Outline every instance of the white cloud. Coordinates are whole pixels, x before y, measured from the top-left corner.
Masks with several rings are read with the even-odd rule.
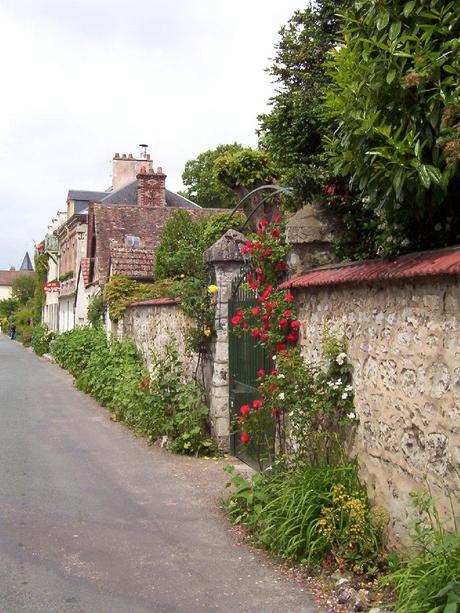
[[[162,166],[168,175],[167,186],[173,189],[181,188],[180,178],[185,162],[205,150],[222,143],[237,141],[250,145],[256,144],[257,115],[264,111],[273,89],[265,69],[273,56],[278,30],[296,10],[306,5],[298,0],[235,0],[231,3],[211,0],[170,0],[169,4],[154,0],[80,0],[75,3],[51,0],[4,0],[0,9],[0,52],[2,59],[2,94],[0,98],[0,268],[19,265],[25,251],[42,238],[48,222],[58,209],[64,209],[68,188],[99,189],[110,185],[110,160],[114,152],[137,153],[137,143],[148,142],[155,163]]]

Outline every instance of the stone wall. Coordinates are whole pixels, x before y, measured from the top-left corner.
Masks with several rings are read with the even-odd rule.
[[[147,367],[150,368],[152,363],[152,349],[162,355],[165,351],[167,345],[173,339],[175,344],[178,348],[180,358],[184,365],[188,375],[192,374],[196,365],[196,358],[185,353],[186,334],[188,328],[192,323],[180,308],[176,301],[167,299],[163,301],[156,300],[146,301],[128,307],[125,312],[122,325],[122,335],[130,337],[134,342],[144,357]]]
[[[460,515],[460,479],[454,468],[460,461],[460,290],[458,276],[421,279],[304,288],[295,292],[301,323],[301,351],[306,360],[320,361],[321,336],[326,329],[347,339],[349,359],[353,366],[356,413],[358,419],[356,444],[361,474],[367,485],[371,500],[387,508],[392,516],[391,535],[397,538],[407,536],[407,524],[410,513],[410,491],[424,488],[426,475],[441,511],[447,516],[451,514],[445,484],[455,491],[455,506]]]

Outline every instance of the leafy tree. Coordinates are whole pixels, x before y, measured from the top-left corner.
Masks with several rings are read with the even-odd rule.
[[[34,324],[40,324],[42,316],[42,311],[46,298],[44,287],[47,278],[48,270],[48,261],[49,255],[46,253],[40,253],[37,251],[34,258],[35,270],[35,282],[33,298],[33,320]]]
[[[281,28],[273,64],[268,71],[277,84],[277,94],[270,99],[271,111],[259,116],[260,127],[259,131],[260,145],[268,151],[274,163],[281,173],[280,184],[292,186],[301,197],[307,197],[321,189],[327,175],[327,169],[321,155],[323,151],[322,138],[330,129],[330,122],[322,114],[323,95],[331,80],[324,67],[329,52],[336,43],[339,20],[336,13],[344,7],[343,0],[320,0],[302,11],[296,11],[287,24]]]
[[[35,275],[25,275],[16,278],[12,284],[12,297],[18,300],[21,305],[25,305],[29,299],[33,297],[35,289]]]
[[[235,215],[230,221],[229,214],[208,214],[196,219],[186,210],[178,210],[173,213],[168,220],[163,230],[160,245],[155,254],[154,275],[156,280],[168,279],[195,278],[207,281],[207,267],[203,259],[203,252],[222,236],[228,228],[240,228],[244,220],[240,215]]]
[[[7,298],[0,301],[0,319],[6,318],[9,319],[15,312],[20,306],[20,302],[15,298]]]
[[[236,142],[232,144],[219,145],[215,149],[206,151],[200,154],[194,159],[187,161],[182,177],[182,181],[187,188],[179,193],[206,208],[232,208],[237,204],[236,196],[231,189],[219,181],[214,165],[216,160],[225,154],[240,151],[244,148]]]
[[[276,170],[267,152],[262,150],[255,150],[251,148],[246,148],[233,152],[228,152],[216,159],[214,167],[219,181],[235,191],[239,198],[243,197],[248,191],[264,184],[270,184],[275,182]]]
[[[328,92],[326,106],[329,117],[338,127],[328,147],[336,174],[348,182],[348,187],[356,196],[347,212],[373,244],[374,253],[391,254],[404,250],[442,246],[457,242],[460,237],[460,219],[457,202],[460,185],[460,84],[460,15],[457,2],[442,0],[412,0],[402,3],[395,0],[357,1],[345,11],[340,45],[334,54],[330,74],[332,85]]]

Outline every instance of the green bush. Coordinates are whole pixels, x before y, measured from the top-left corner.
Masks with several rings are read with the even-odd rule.
[[[249,531],[254,542],[277,553],[284,558],[313,565],[326,561],[340,567],[348,567],[360,573],[374,566],[383,544],[383,519],[379,513],[370,510],[365,491],[359,481],[355,463],[346,466],[314,468],[301,466],[293,470],[283,468],[278,471],[261,473],[248,480],[236,474],[231,480],[235,490],[224,503],[227,514],[234,523],[240,524]]]
[[[401,567],[386,578],[383,582],[397,592],[396,610],[402,613],[456,613],[460,604],[460,532],[456,529],[449,532],[439,518],[432,498],[429,493],[425,492],[421,494],[413,494],[413,505],[418,511],[416,520],[412,524],[412,538],[417,549],[417,554],[402,563]]]
[[[31,345],[36,354],[41,356],[42,355],[49,352],[50,348],[50,342],[54,339],[55,335],[53,331],[50,331],[46,325],[39,324],[35,326],[32,331],[31,340]]]
[[[147,370],[133,342],[129,339],[119,341],[113,338],[108,340],[103,330],[89,326],[75,329],[59,336],[52,343],[52,352],[56,362],[68,370],[74,375],[77,388],[90,394],[99,402],[111,410],[115,419],[123,421],[134,430],[152,440],[166,435],[170,449],[176,453],[189,454],[213,453],[217,451],[214,441],[209,438],[206,431],[208,410],[205,404],[204,389],[195,382],[185,378],[183,366],[173,345],[168,346],[164,355],[153,355],[151,375]]]

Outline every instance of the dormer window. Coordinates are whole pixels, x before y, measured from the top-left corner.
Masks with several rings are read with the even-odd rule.
[[[125,246],[128,247],[140,247],[141,243],[140,238],[136,236],[130,235],[126,235],[125,238]]]

